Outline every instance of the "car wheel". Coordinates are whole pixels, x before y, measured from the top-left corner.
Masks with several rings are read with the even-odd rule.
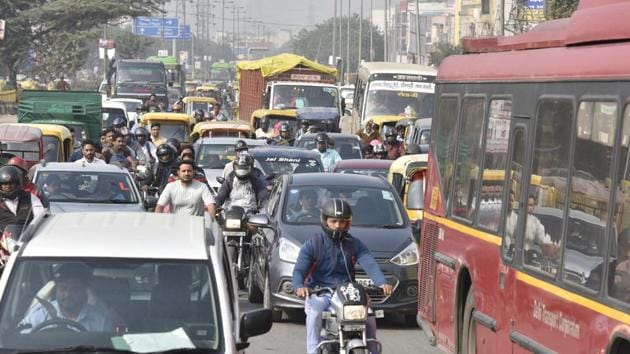
[[[282,311],[280,310],[274,309],[271,302],[271,293],[269,277],[267,275],[265,278],[264,294],[263,299],[263,305],[265,309],[270,309],[272,312],[272,318],[273,322],[277,322],[281,321],[282,317]]]
[[[466,299],[463,316],[463,320],[462,337],[460,342],[462,343],[462,354],[477,354],[476,347],[476,323],[473,317],[473,312],[475,308],[474,299],[474,292],[472,287],[468,293]]]
[[[262,303],[264,295],[261,291],[256,284],[254,277],[254,270],[253,272],[254,264],[254,252],[251,252],[250,255],[249,269],[247,281],[247,287],[248,301],[251,303]]]

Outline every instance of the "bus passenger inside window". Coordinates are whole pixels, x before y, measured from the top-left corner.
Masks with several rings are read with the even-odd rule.
[[[545,230],[545,227],[538,217],[535,215],[537,200],[536,196],[530,195],[528,199],[528,212],[527,216],[524,243],[524,248],[525,254],[524,259],[526,264],[542,268],[544,270],[552,267],[557,269],[558,257],[560,247],[552,242],[551,237]]]

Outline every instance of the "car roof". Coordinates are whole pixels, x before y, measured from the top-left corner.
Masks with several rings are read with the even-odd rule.
[[[46,220],[38,227],[33,237],[23,247],[22,257],[56,257],[141,258],[164,259],[189,259],[202,260],[208,258],[206,248],[204,221],[203,217],[172,214],[162,214],[139,212],[115,213],[64,213],[46,216]]]
[[[126,107],[125,103],[120,101],[115,101],[107,100],[103,102],[102,103],[102,108],[115,108],[120,109],[126,111]]]
[[[319,157],[319,153],[313,151],[300,148],[292,147],[281,146],[273,147],[257,147],[252,149],[247,152],[254,158],[259,157],[267,157],[274,156],[292,158],[315,158]]]
[[[76,171],[99,172],[128,173],[126,169],[114,165],[106,164],[80,164],[73,162],[50,162],[43,165],[37,165],[37,171]]]
[[[343,133],[326,133],[328,137],[333,139],[334,140],[338,139],[343,140],[359,140],[358,136],[353,134]],[[301,140],[315,140],[316,136],[320,133],[319,132],[317,133],[308,133],[303,135],[298,139]]]
[[[346,159],[338,162],[335,167],[335,170],[340,169],[353,168],[363,169],[361,168],[370,169],[389,169],[394,160],[367,159]]]
[[[249,146],[262,146],[266,145],[266,141],[258,139],[249,139],[234,137],[207,137],[199,140],[196,144],[201,145],[212,145],[217,144],[215,145],[235,144],[239,140],[243,140]]]
[[[302,174],[294,174],[286,177],[291,179],[289,185],[296,186],[310,186],[314,185],[327,186],[331,185],[342,186],[355,186],[385,188],[389,189],[390,187],[389,183],[382,178],[355,174],[327,173],[304,173]]]

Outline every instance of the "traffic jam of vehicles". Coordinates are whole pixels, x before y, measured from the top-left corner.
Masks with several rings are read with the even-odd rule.
[[[526,32],[500,36],[462,38],[461,53],[445,57],[439,65],[422,65],[410,57],[387,61],[359,60],[354,68],[345,68],[343,58],[326,63],[293,53],[235,54],[236,60],[216,60],[204,71],[173,48],[138,60],[105,56],[102,76],[87,90],[80,81],[51,81],[48,87],[25,79],[10,97],[0,88],[0,107],[13,100],[14,114],[0,115],[0,353],[114,352],[135,353],[228,353],[289,352],[357,354],[411,352],[405,341],[422,342],[416,353],[630,353],[630,222],[627,216],[630,126],[630,72],[623,58],[630,54],[630,26],[622,14],[630,13],[628,1],[580,0],[564,18],[541,21]],[[132,20],[134,33],[168,20],[139,16]],[[3,51],[5,22],[0,19],[0,56]]]

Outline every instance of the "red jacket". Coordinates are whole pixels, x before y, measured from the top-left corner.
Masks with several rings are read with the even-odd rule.
[[[30,180],[26,180],[24,183],[23,189],[27,192],[28,192],[36,196],[38,196],[38,193],[36,185],[31,182]]]

